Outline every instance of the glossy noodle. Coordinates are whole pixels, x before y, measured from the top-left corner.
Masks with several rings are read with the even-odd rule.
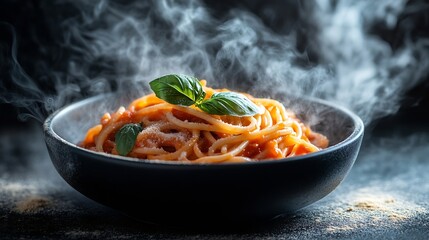
[[[278,101],[265,98],[256,98],[248,94],[243,94],[263,110],[259,114],[244,117],[212,115],[204,112],[194,106],[186,107],[170,104],[158,98],[153,94],[149,94],[133,101],[127,108],[121,107],[114,113],[106,113],[102,116],[99,124],[89,129],[84,140],[78,145],[91,150],[119,155],[115,141],[115,134],[124,125],[130,123],[138,123],[142,125],[143,129],[137,136],[135,143],[131,150],[126,156],[142,159],[189,162],[190,163],[224,163],[258,161],[269,159],[279,159],[311,153],[327,147],[329,142],[325,136],[315,132],[297,118],[295,114]],[[207,99],[217,92],[230,91],[227,89],[213,89],[206,86],[206,80],[201,80]]]

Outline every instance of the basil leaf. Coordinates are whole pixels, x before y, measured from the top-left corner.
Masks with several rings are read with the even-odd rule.
[[[203,89],[201,84],[197,78],[179,74],[173,74],[161,77],[154,80],[149,83],[151,88],[155,93],[157,97],[164,100],[169,103],[177,105],[186,106],[192,105],[196,103],[200,103],[204,98],[206,94]]]
[[[233,92],[223,92],[214,94],[210,99],[204,100],[206,93],[197,78],[179,74],[171,74],[155,79],[149,83],[151,88],[155,93],[158,98],[162,99],[171,104],[186,106],[190,106],[194,104],[202,110],[210,114],[240,116],[252,116],[260,112],[260,109],[251,101],[248,98],[241,94]]]
[[[133,149],[138,133],[142,131],[143,129],[141,125],[139,124],[126,124],[115,134],[115,138],[116,148],[117,150],[120,155],[125,156]]]
[[[238,93],[232,92],[222,92],[213,94],[211,98],[204,101],[196,106],[200,108],[200,109],[207,113],[212,114],[221,115],[244,116],[252,116],[260,112],[260,108],[253,103],[253,102],[243,95]]]

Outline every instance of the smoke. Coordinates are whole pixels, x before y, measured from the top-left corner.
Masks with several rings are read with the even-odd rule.
[[[71,9],[65,17],[59,18],[61,35],[57,42],[64,53],[59,59],[66,67],[56,69],[41,61],[38,66],[46,73],[41,84],[51,86],[50,90],[42,89],[18,64],[16,39],[13,39],[10,64],[11,87],[0,82],[1,100],[26,109],[30,112],[25,116],[32,116],[41,121],[52,111],[77,99],[106,92],[125,91],[130,95],[137,96],[148,90],[148,81],[167,73],[184,73],[207,79],[210,86],[225,87],[273,96],[277,94],[305,95],[327,99],[352,109],[368,124],[375,119],[395,113],[406,91],[415,86],[429,74],[429,40],[422,38],[413,39],[406,36],[402,45],[392,46],[387,40],[372,32],[374,25],[378,24],[391,31],[398,26],[401,14],[422,9],[413,5],[407,5],[405,1],[388,0],[384,1],[339,1],[319,0],[314,6],[294,5],[300,13],[298,20],[285,17],[285,21],[298,21],[302,25],[287,25],[288,29],[276,29],[267,22],[267,15],[282,14],[282,10],[264,12],[259,17],[244,7],[236,7],[220,14],[201,1],[127,1],[121,4],[111,1],[80,1],[62,0],[56,2],[54,6],[42,3],[41,8],[51,12],[57,9]],[[287,8],[291,2],[278,3],[278,9]],[[302,41],[303,31],[307,40]]]

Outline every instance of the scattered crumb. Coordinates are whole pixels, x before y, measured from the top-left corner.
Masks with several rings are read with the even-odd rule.
[[[407,219],[407,216],[402,215],[395,213],[393,213],[388,216],[390,220],[394,221],[398,221],[402,220]]]
[[[360,192],[351,195],[349,201],[350,206],[346,208],[343,212],[345,214],[351,219],[361,220],[366,219],[373,222],[386,221],[386,223],[390,222],[394,222],[403,221],[411,217],[419,212],[425,211],[425,209],[418,206],[412,203],[402,200],[398,200],[387,194],[378,193]]]
[[[354,228],[354,227],[346,225],[344,226],[328,226],[326,229],[326,231],[331,232],[337,232],[346,231],[353,230]]]
[[[335,224],[332,223],[326,226],[325,231],[332,233],[353,231],[370,227],[378,228],[383,227],[391,227],[395,225],[400,225],[417,215],[423,213],[427,213],[427,209],[408,200],[404,197],[400,196],[396,197],[388,192],[379,191],[375,191],[371,189],[363,189],[351,193],[343,199],[342,203],[334,208],[330,209],[329,217],[333,217]]]
[[[369,201],[365,201],[367,202],[359,202],[354,205],[355,207],[364,209],[371,210],[380,209],[380,205],[379,207],[376,203]]]
[[[52,201],[49,199],[45,197],[37,196],[30,196],[16,203],[14,210],[19,213],[29,214],[34,213],[40,212],[42,210],[52,205]]]

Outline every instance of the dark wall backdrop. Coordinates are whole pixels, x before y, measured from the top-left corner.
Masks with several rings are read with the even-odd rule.
[[[320,201],[272,226],[251,228],[243,231],[206,233],[168,229],[162,227],[146,226],[86,198],[75,191],[59,176],[51,162],[44,143],[41,123],[48,113],[65,104],[106,91],[114,91],[122,87],[137,71],[133,61],[139,58],[115,58],[116,54],[103,54],[109,49],[101,46],[109,41],[124,40],[101,29],[113,30],[109,24],[116,21],[117,14],[132,14],[140,19],[150,16],[150,37],[162,36],[172,40],[183,37],[188,41],[186,34],[178,37],[167,30],[177,25],[176,21],[168,22],[165,13],[153,10],[154,3],[192,4],[192,1],[130,0],[114,1],[90,0],[0,0],[0,239],[182,239],[307,239],[426,239],[429,234],[429,166],[428,162],[429,116],[429,6],[428,0],[409,0],[402,8],[400,0],[319,0],[332,7],[318,12],[313,1],[289,0],[203,0],[211,17],[207,23],[203,17],[198,17],[204,34],[217,38],[213,27],[240,13],[243,20],[263,32],[255,31],[258,36],[292,36],[291,38],[259,39],[257,43],[266,48],[267,56],[278,50],[286,54],[285,63],[298,72],[302,69],[312,72],[305,80],[316,78],[315,92],[324,85],[334,71],[330,64],[341,65],[345,60],[347,69],[356,74],[353,67],[363,70],[359,56],[362,51],[381,67],[392,64],[392,68],[368,82],[368,86],[381,83],[379,91],[369,91],[362,107],[377,106],[373,109],[385,113],[367,123],[364,141],[356,162],[345,181],[332,193]],[[358,12],[366,16],[364,35],[336,26],[336,30],[362,37],[361,41],[334,45],[329,49],[317,39],[325,20],[342,10],[347,15],[339,14],[334,23],[361,24],[346,16]],[[256,73],[266,67],[268,58],[260,58],[248,71],[236,62],[222,62],[216,71],[214,79],[244,79],[230,83],[252,88],[254,81],[249,73]],[[359,88],[359,84],[348,87],[342,88],[346,101],[350,95],[351,103],[366,95],[365,88]],[[171,41],[159,48],[165,52],[186,49]],[[221,41],[217,40],[214,44],[206,44],[208,56],[216,55]],[[249,47],[243,46],[248,39],[243,38],[237,47],[243,47],[237,55],[249,53]],[[324,37],[343,37],[349,41],[354,39],[335,31]],[[408,46],[413,46],[403,59],[391,53],[399,53]],[[395,94],[385,95],[390,86],[399,91],[400,99]],[[244,29],[238,28],[228,33],[238,38]],[[287,86],[295,84],[297,79],[289,78],[281,84]],[[109,15],[104,15],[107,3],[112,7]],[[276,89],[276,84],[255,85]],[[333,58],[326,58],[330,51],[336,50]],[[293,57],[288,57],[289,49],[296,51]],[[401,66],[401,61],[411,60],[409,65]],[[326,14],[315,19],[314,12]],[[197,71],[203,71],[197,63],[193,62]],[[92,22],[94,16],[100,16],[100,21]],[[133,26],[132,18],[125,27]],[[359,50],[348,55],[351,48]],[[352,44],[364,44],[359,49]],[[372,40],[382,44],[370,45]],[[198,41],[189,45],[198,47]],[[244,57],[238,60],[255,60]],[[385,49],[379,52],[376,46]]]
[[[34,84],[48,94],[56,94],[53,76],[55,71],[55,78],[69,78],[71,82],[80,80],[73,79],[70,74],[67,63],[70,58],[77,58],[82,54],[63,44],[67,34],[63,24],[67,19],[80,18],[80,11],[75,5],[68,3],[58,4],[54,1],[25,1],[3,0],[0,4],[0,23],[1,74],[2,88],[1,93],[5,95],[15,91],[24,98],[33,98],[12,83],[10,74],[13,66],[11,59],[13,34],[16,34],[17,52],[17,59]],[[308,17],[305,10],[311,8],[311,4],[307,2],[295,1],[213,1],[207,0],[205,3],[213,15],[220,19],[224,18],[229,10],[233,8],[240,8],[245,9],[260,17],[263,23],[274,32],[285,34],[293,33],[297,36],[296,49],[306,53],[308,64],[318,64],[318,46],[312,46],[309,40],[317,30]],[[392,28],[388,28],[381,22],[372,24],[368,31],[389,43],[393,50],[399,48],[409,39],[424,38],[429,37],[429,7],[422,1],[408,1],[407,5],[418,6],[412,11],[407,10],[399,14],[398,23]],[[426,115],[429,108],[429,83],[427,75],[419,84],[406,92],[401,101],[401,107],[397,113],[382,119],[383,125],[400,121],[412,121],[424,126],[429,119]],[[29,112],[24,108],[20,108],[19,104],[3,100],[0,104],[2,126],[19,126],[25,124],[17,119],[18,112]],[[32,103],[24,103],[43,117],[48,113],[41,102]],[[69,102],[92,94],[85,86],[81,86],[81,93]],[[99,71],[109,71],[108,67],[101,64],[94,67],[94,75]],[[117,81],[110,81],[108,88],[113,90],[117,88]],[[376,126],[380,125],[379,120],[371,125]]]

